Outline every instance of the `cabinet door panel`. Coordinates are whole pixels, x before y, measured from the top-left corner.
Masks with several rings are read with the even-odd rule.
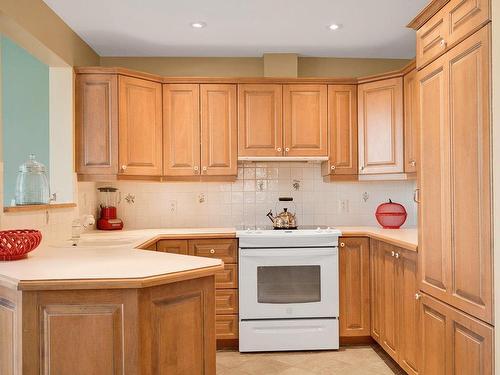
[[[238,155],[243,157],[256,156],[281,156],[283,152],[282,103],[282,85],[252,84],[242,84],[238,85],[239,117],[238,129],[239,133],[239,150]]]
[[[383,280],[382,289],[382,336],[382,346],[391,357],[397,361],[399,353],[399,329],[398,325],[399,309],[399,297],[397,284],[398,280],[398,268],[397,259],[395,255],[397,248],[381,241],[380,246],[383,252],[382,275]]]
[[[356,175],[358,170],[358,139],[357,116],[357,90],[356,86],[346,85],[347,86],[335,85],[330,85],[328,88],[328,112],[329,134],[329,161],[324,163],[323,168],[323,175],[333,174],[346,175]]]
[[[492,202],[491,195],[492,177],[491,173],[490,104],[490,63],[489,28],[484,28],[451,50],[448,54],[449,86],[450,90],[448,107],[450,115],[449,119],[451,151],[450,177],[451,181],[451,234],[452,238],[450,270],[452,274],[450,296],[454,301],[448,300],[454,306],[489,322],[492,322],[492,263],[491,206]]]
[[[120,173],[124,175],[157,176],[162,175],[162,89],[160,83],[124,76],[119,76],[119,149]]]
[[[371,314],[371,336],[380,344],[382,344],[382,328],[383,322],[382,323],[383,306],[383,278],[382,269],[384,257],[383,249],[380,248],[380,242],[375,240],[370,240],[370,268]]]
[[[227,85],[207,84],[200,87],[201,97],[201,133],[202,151],[201,155],[202,173],[204,175],[233,176],[237,175],[237,118],[236,85]]]
[[[386,80],[363,84],[358,86],[358,117],[359,131],[358,138],[360,174],[399,173],[404,172],[403,137],[403,78],[395,78]]]
[[[327,156],[328,152],[327,95],[327,85],[285,85],[283,88],[283,109],[285,156]]]
[[[447,109],[448,105],[447,82],[447,76],[444,55],[418,73],[419,96],[420,152],[420,163],[419,184],[420,188],[419,223],[419,269],[420,289],[435,295],[444,296],[449,288],[448,280],[449,276],[447,269],[450,263],[449,254],[451,244],[450,237],[450,224],[449,185],[448,181],[449,167],[449,134]]]
[[[340,314],[339,318],[340,322],[340,336],[370,336],[370,303],[369,280],[369,239],[364,237],[356,238],[346,238],[340,238],[339,266],[340,272]]]
[[[448,3],[447,7],[445,8],[447,13],[449,29],[448,45],[453,45],[469,34],[470,34],[490,19],[490,0],[462,0]]]
[[[446,50],[446,40],[448,36],[448,20],[445,9],[443,9],[437,13],[418,30],[416,34],[416,56],[417,66],[419,69],[435,59]]]
[[[199,85],[195,84],[165,84],[163,87],[163,107],[164,151],[164,174],[167,176],[188,176],[200,174],[200,128],[199,105]]]
[[[427,303],[425,295],[421,302],[421,330],[422,340],[421,353],[422,373],[432,375],[449,375],[449,359],[447,353],[447,332],[448,318],[439,305],[437,309],[433,304]]]
[[[493,373],[493,327],[486,324],[436,299],[424,294],[421,300],[422,328],[422,373],[426,375],[442,374],[449,375],[455,374],[468,375],[488,375]]]
[[[419,144],[418,135],[418,86],[416,77],[417,73],[415,69],[404,77],[404,144],[405,158],[404,171],[407,173],[413,173],[417,172],[418,154],[418,148]]]
[[[78,74],[76,78],[75,99],[76,149],[77,173],[84,174],[116,175],[118,171],[118,80],[116,75],[104,75]]]
[[[416,375],[420,373],[420,362],[419,354],[421,349],[420,338],[420,307],[415,295],[418,291],[417,274],[417,253],[404,250],[398,248],[399,260],[398,289],[398,293],[400,297],[400,305],[399,322],[400,326],[399,341],[399,362],[402,368],[409,374]]]

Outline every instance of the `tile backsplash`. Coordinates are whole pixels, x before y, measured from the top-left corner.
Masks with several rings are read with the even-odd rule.
[[[380,203],[391,199],[404,205],[408,212],[407,227],[416,226],[416,206],[413,200],[413,193],[416,185],[415,181],[351,182],[323,183],[319,164],[303,162],[246,162],[239,164],[238,177],[235,182],[218,182],[191,183],[183,182],[162,183],[121,181],[106,184],[101,183],[96,186],[112,185],[120,189],[121,199],[118,209],[118,216],[124,220],[125,228],[132,229],[165,227],[222,226],[233,226],[239,228],[269,226],[271,223],[265,214],[271,209],[275,212],[275,205],[281,195],[294,197],[299,225],[377,225],[374,213],[376,208]],[[97,211],[97,206],[91,206],[95,200],[95,186],[79,182],[79,205],[82,211],[88,212]]]

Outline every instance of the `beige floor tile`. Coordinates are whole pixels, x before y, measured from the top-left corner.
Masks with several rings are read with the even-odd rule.
[[[217,352],[217,375],[393,375],[394,373],[371,347],[348,347],[335,351],[294,352],[252,353],[241,354],[237,352]]]

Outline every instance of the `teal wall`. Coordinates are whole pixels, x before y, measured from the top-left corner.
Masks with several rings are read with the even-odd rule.
[[[34,153],[37,160],[49,167],[49,67],[41,62],[26,51],[4,36],[0,35],[1,54],[2,96],[3,149],[4,171],[4,204],[8,206],[15,197],[15,189],[18,167],[27,160],[30,153]]]

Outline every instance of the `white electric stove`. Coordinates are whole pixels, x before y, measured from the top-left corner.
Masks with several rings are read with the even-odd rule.
[[[239,239],[239,304],[240,308],[239,327],[239,348],[240,352],[339,349],[339,336],[338,237],[342,234],[339,230],[328,228],[313,229],[283,230],[246,230],[236,232]]]

